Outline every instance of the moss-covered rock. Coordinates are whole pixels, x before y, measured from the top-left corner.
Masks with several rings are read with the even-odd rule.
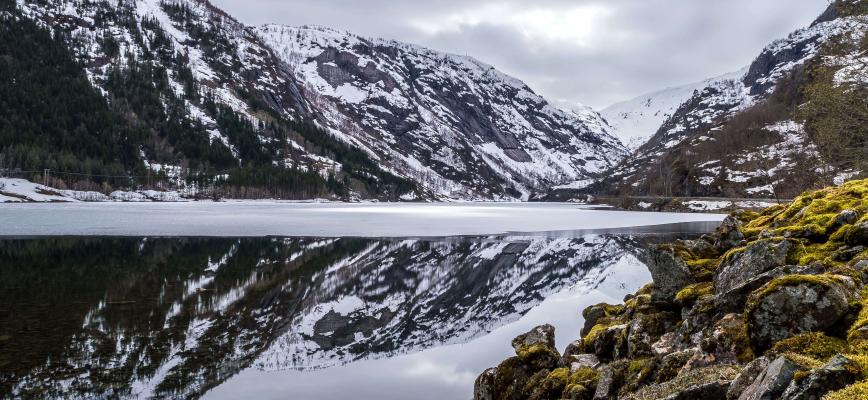
[[[549,369],[554,368],[559,365],[560,355],[553,347],[543,343],[538,343],[530,345],[522,345],[516,352],[518,358],[533,371],[544,369]]]
[[[796,250],[800,247],[800,243],[793,240],[779,239],[764,239],[752,242],[742,250],[734,254],[730,253],[728,259],[722,261],[714,276],[714,290],[716,294],[718,306],[724,306],[735,308],[742,306],[746,298],[744,286],[751,284],[753,278],[777,268],[785,265],[794,258]]]
[[[626,298],[623,305],[598,304],[583,311],[586,323],[580,340],[573,343],[556,365],[553,341],[520,339],[516,356],[479,376],[477,398],[491,399],[544,398],[577,399],[653,398],[682,399],[816,399],[825,394],[828,399],[868,398],[868,256],[868,179],[804,194],[790,204],[771,207],[759,213],[745,212],[732,214],[717,231],[701,238],[652,248],[648,263],[655,283]]]
[[[778,342],[771,349],[770,354],[776,354],[793,353],[803,355],[824,362],[843,351],[848,346],[845,340],[829,336],[820,332],[812,332],[794,336]]]
[[[712,282],[702,282],[690,285],[689,285],[680,290],[675,297],[676,302],[680,305],[687,306],[691,304],[700,297],[706,295],[710,295],[714,293],[714,288]]]
[[[686,372],[667,382],[647,386],[634,393],[625,395],[623,399],[633,400],[656,399],[707,399],[724,398],[729,385],[739,372],[739,368],[732,366],[722,366],[705,368]]]
[[[836,355],[830,359],[830,361],[821,367],[808,372],[803,375],[796,375],[782,395],[782,398],[786,400],[809,399],[817,399],[830,392],[841,389],[855,382],[861,375],[861,368],[853,361],[841,355]]]
[[[655,301],[664,302],[670,302],[674,301],[676,294],[686,286],[694,283],[694,277],[689,266],[685,260],[694,258],[684,246],[670,245],[653,247],[649,250],[648,261],[648,267],[655,285],[652,291],[652,297]]]
[[[850,303],[853,299],[853,285],[850,278],[837,275],[788,275],[773,280],[753,293],[749,299],[746,308],[750,337],[756,351],[764,351],[780,340],[802,333],[827,330],[833,327],[850,311]]]

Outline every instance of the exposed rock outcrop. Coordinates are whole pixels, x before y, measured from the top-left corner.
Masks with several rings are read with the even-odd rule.
[[[868,179],[805,194],[788,205],[769,208],[760,213],[736,212],[719,230],[700,239],[651,248],[648,266],[655,282],[626,298],[623,305],[598,304],[585,310],[583,337],[568,346],[557,369],[554,365],[553,328],[541,327],[515,339],[516,350],[535,345],[535,357],[519,355],[482,374],[477,382],[477,399],[697,399],[710,400],[833,399],[865,398],[868,393],[868,288],[865,284],[868,254],[860,241],[863,225],[868,226]],[[593,372],[595,382],[571,387],[573,381]],[[505,378],[523,379],[520,385]]]

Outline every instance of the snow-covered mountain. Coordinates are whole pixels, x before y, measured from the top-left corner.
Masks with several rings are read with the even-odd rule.
[[[461,198],[527,198],[534,191],[565,183],[595,177],[621,160],[626,154],[624,147],[612,136],[606,123],[593,111],[566,112],[552,105],[522,82],[470,57],[441,53],[418,46],[386,40],[365,38],[350,33],[319,27],[296,28],[271,25],[257,29],[258,35],[290,65],[315,107],[322,113],[323,121],[333,132],[374,155],[380,163],[399,175],[410,177],[444,197]]]
[[[834,3],[812,24],[768,45],[746,70],[738,74],[712,79],[705,87],[698,89],[665,119],[650,139],[617,167],[609,172],[605,180],[594,185],[592,190],[614,194],[681,196],[789,197],[816,184],[828,184],[837,179],[859,173],[831,167],[835,160],[824,159],[806,129],[800,111],[809,100],[805,98],[808,86],[821,84],[845,94],[852,90],[864,90],[868,87],[865,34],[868,30],[868,8],[863,0],[841,0]],[[859,110],[867,109],[866,100],[857,98],[844,106]],[[820,70],[830,70],[833,77],[824,82]],[[648,116],[640,113],[642,122]]]
[[[600,113],[612,128],[613,134],[632,150],[636,150],[644,144],[653,136],[666,120],[672,116],[684,102],[688,100],[698,91],[718,83],[743,77],[747,69],[689,84],[668,88],[639,96],[635,98],[614,104],[600,111]]]
[[[46,242],[1,248],[7,256],[4,292],[14,310],[0,318],[11,330],[24,329],[51,332],[45,335],[17,335],[8,342],[21,361],[0,385],[0,397],[106,398],[195,398],[245,368],[306,370],[397,355],[449,344],[466,342],[518,319],[549,295],[563,290],[590,291],[606,280],[639,287],[647,279],[642,238],[589,235],[575,238],[503,237],[436,241],[418,240],[297,239],[260,238],[236,239],[108,239],[101,241]],[[63,304],[46,311],[45,324],[10,317],[34,304],[42,304],[50,294],[26,289],[37,282],[44,287],[69,287],[70,281],[76,291],[65,291]],[[54,271],[48,276],[34,275],[22,264]],[[37,341],[45,352],[36,357],[29,351]]]
[[[172,136],[168,147],[163,136],[143,143],[136,152],[147,167],[177,176],[190,168],[190,160],[209,142],[235,159],[218,168],[237,168],[254,162],[279,168],[318,172],[324,178],[334,176],[328,185],[340,184],[359,195],[375,196],[398,177],[410,180],[417,188],[404,193],[404,198],[475,199],[516,200],[557,185],[594,178],[628,155],[601,117],[593,111],[566,112],[552,105],[520,81],[470,57],[445,54],[409,44],[363,37],[324,28],[269,26],[254,28],[245,26],[204,0],[137,0],[103,1],[57,0],[39,2],[16,1],[22,14],[62,37],[85,68],[89,80],[110,99],[118,96],[111,86],[112,72],[136,66],[141,69],[154,68],[153,86],[164,100],[167,115],[179,114],[190,122],[189,134],[207,143],[185,152],[184,139]],[[347,144],[362,151],[362,156],[341,148]],[[138,99],[127,99],[130,104],[144,104]]]

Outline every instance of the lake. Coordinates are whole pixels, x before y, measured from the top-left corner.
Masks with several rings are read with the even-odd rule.
[[[291,399],[470,399],[475,376],[511,354],[510,339],[536,325],[549,322],[555,326],[560,350],[579,335],[582,308],[601,302],[617,302],[651,280],[643,261],[647,244],[698,235],[714,228],[721,215],[629,213],[585,209],[574,205],[463,204],[441,205],[354,205],[255,203],[44,205],[0,205],[0,271],[0,396],[83,398],[103,397],[175,397]]]

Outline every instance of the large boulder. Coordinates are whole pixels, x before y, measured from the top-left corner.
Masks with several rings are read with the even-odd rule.
[[[841,389],[855,382],[861,377],[859,365],[853,361],[841,355],[836,355],[826,364],[822,367],[812,371],[808,376],[802,379],[794,379],[787,388],[783,394],[782,399],[787,400],[817,400],[822,398],[826,393]]]
[[[743,303],[749,293],[757,284],[762,285],[756,278],[767,272],[787,264],[788,255],[796,246],[796,242],[789,240],[778,241],[764,240],[759,240],[750,244],[743,250],[723,261],[718,267],[714,277],[714,285],[716,297],[715,302],[717,306],[729,309],[739,308]]]
[[[788,275],[771,281],[751,295],[747,305],[750,338],[756,349],[762,351],[771,347],[774,343],[800,333],[826,331],[836,325],[849,311],[849,302],[856,296],[854,285],[851,278],[835,275]]]
[[[617,398],[618,392],[624,383],[625,365],[622,363],[612,363],[612,364],[602,367],[599,373],[599,379],[593,398],[595,400],[613,400]]]
[[[502,362],[498,367],[487,369],[476,379],[474,387],[474,400],[523,400],[527,397],[524,392],[524,388],[533,374],[523,362],[517,357],[512,357]]]
[[[626,323],[605,328],[596,335],[591,345],[595,355],[604,360],[609,360],[621,358],[627,355],[627,335],[629,327]]]
[[[672,302],[679,291],[686,286],[693,283],[693,277],[689,268],[685,261],[672,248],[664,246],[653,247],[649,249],[648,260],[648,267],[652,277],[654,284],[652,291],[652,299],[656,301],[665,302]]]
[[[717,229],[715,233],[716,240],[714,246],[722,252],[724,252],[739,245],[744,240],[744,236],[741,230],[741,223],[735,216],[729,215]]]
[[[660,312],[652,314],[644,314],[635,316],[629,326],[627,337],[628,357],[633,358],[639,358],[652,355],[654,351],[652,347],[660,338],[660,337],[674,326],[678,320],[677,316],[671,312]]]
[[[624,310],[624,305],[612,305],[604,303],[593,305],[584,309],[582,313],[584,320],[584,326],[580,333],[583,338],[601,319],[615,316]]]
[[[716,308],[723,311],[734,312],[743,310],[745,303],[750,294],[772,280],[776,278],[788,275],[817,275],[826,272],[826,267],[818,263],[806,266],[786,265],[749,278],[731,289],[717,293],[714,297],[714,303]]]
[[[759,357],[745,365],[737,376],[730,385],[726,396],[727,400],[737,400],[745,390],[752,385],[759,375],[763,373],[770,364],[770,360],[765,357]]]
[[[740,400],[778,400],[792,380],[795,373],[803,369],[797,364],[789,360],[785,357],[779,357],[768,364],[764,370],[760,373],[748,387],[744,389],[738,398]]]
[[[553,348],[555,347],[555,328],[549,324],[545,324],[536,327],[525,333],[514,338],[511,343],[515,351],[518,352],[521,347],[541,344]]]

